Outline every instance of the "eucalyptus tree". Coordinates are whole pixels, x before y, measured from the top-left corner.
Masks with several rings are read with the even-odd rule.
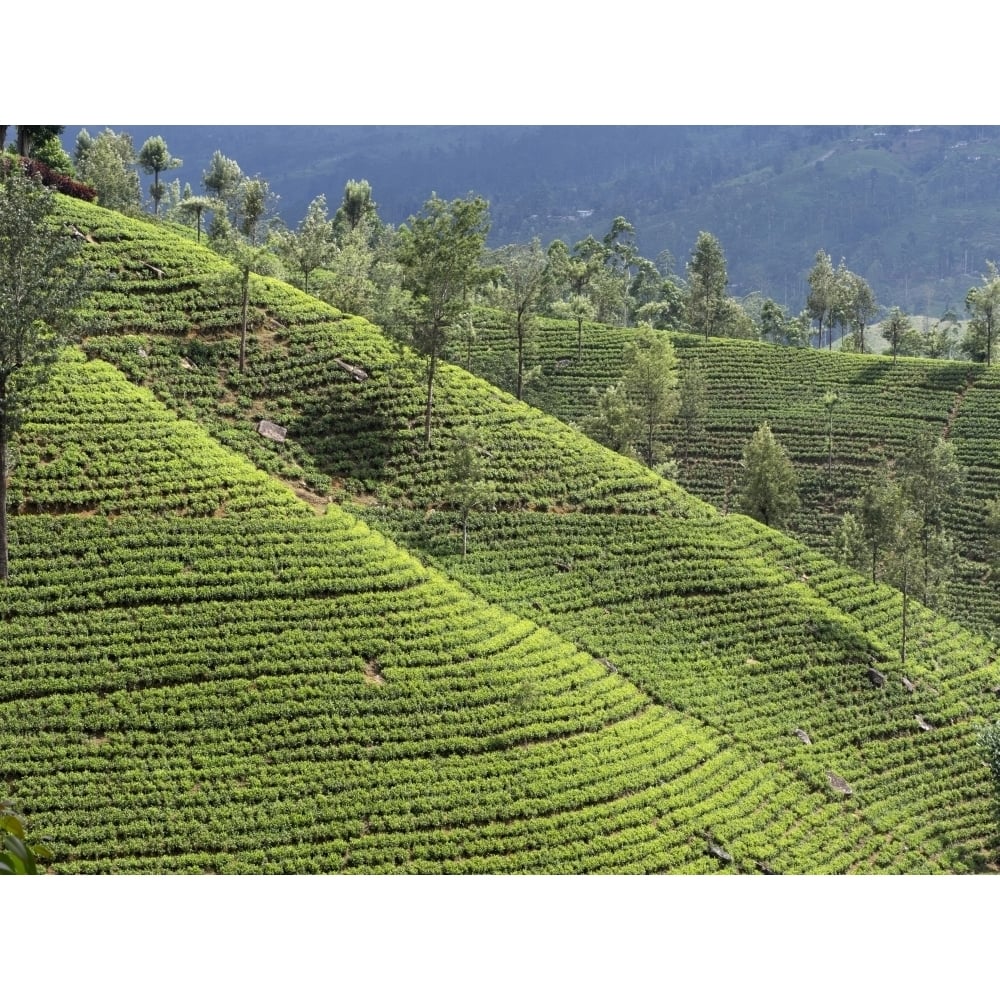
[[[528,245],[508,245],[490,254],[490,262],[496,266],[500,301],[504,309],[510,316],[516,345],[517,361],[516,384],[516,399],[521,400],[523,396],[524,369],[526,348],[530,330],[536,316],[543,289],[547,278],[548,262],[537,237]]]
[[[852,331],[855,346],[859,353],[865,353],[865,331],[877,314],[878,308],[873,290],[863,277],[847,269],[842,261],[836,273],[836,287],[838,303],[838,315]]]
[[[678,415],[683,428],[684,438],[684,461],[687,462],[691,440],[702,431],[709,409],[708,383],[699,359],[695,356],[686,366],[679,383],[679,402]]]
[[[269,183],[258,175],[252,178],[243,178],[236,193],[236,209],[237,227],[254,247],[259,240],[261,227],[271,214],[275,197],[270,190]]]
[[[139,151],[137,161],[146,173],[153,176],[153,181],[150,187],[150,192],[154,205],[154,214],[158,216],[160,202],[164,194],[164,190],[160,180],[160,174],[170,170],[174,170],[183,165],[182,161],[170,154],[165,141],[161,136],[154,136],[147,139]]]
[[[829,345],[832,350],[832,328],[836,305],[835,273],[830,255],[821,250],[816,253],[814,266],[809,272],[807,280],[810,288],[807,298],[806,310],[810,318],[818,323],[818,333],[817,346],[822,348],[824,327],[828,330]]]
[[[0,580],[8,579],[7,493],[13,433],[29,403],[30,387],[45,379],[71,327],[72,315],[86,291],[86,269],[79,259],[79,244],[52,219],[55,197],[36,179],[29,177],[22,169],[10,166],[0,178]]]
[[[882,335],[889,344],[894,364],[899,352],[911,330],[909,319],[898,307],[893,307],[882,328]]]
[[[435,195],[426,202],[418,215],[412,216],[398,231],[396,257],[402,269],[402,286],[413,296],[413,337],[415,345],[427,358],[427,389],[424,423],[424,443],[430,446],[432,435],[433,387],[438,362],[445,347],[450,330],[466,306],[470,293],[488,279],[488,273],[481,263],[490,223],[486,199],[473,195],[448,202]]]

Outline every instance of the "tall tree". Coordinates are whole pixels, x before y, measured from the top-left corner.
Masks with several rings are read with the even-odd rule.
[[[865,353],[865,342],[864,337],[866,328],[876,316],[878,309],[873,291],[867,281],[859,275],[847,269],[842,263],[837,272],[838,313],[852,331],[855,347],[859,353]]]
[[[818,333],[817,346],[822,348],[824,327],[828,330],[829,344],[832,350],[832,333],[833,317],[836,306],[835,274],[830,255],[820,249],[816,255],[814,266],[809,272],[808,279],[810,290],[807,297],[806,310],[810,318],[818,323]]]
[[[823,397],[823,403],[827,413],[828,445],[828,471],[832,476],[833,464],[833,441],[834,419],[834,410],[841,400],[838,392],[834,390],[828,390]]]
[[[243,175],[238,163],[233,159],[224,156],[220,150],[216,150],[213,154],[208,167],[203,173],[202,182],[204,189],[212,197],[225,204],[230,214],[231,221],[236,225],[236,201]]]
[[[327,266],[334,255],[336,248],[333,238],[333,223],[328,219],[326,197],[321,194],[310,203],[306,215],[296,232],[280,232],[273,235],[275,249],[279,256],[303,275],[304,291],[309,292],[309,275],[318,268]]]
[[[60,136],[64,130],[65,126],[53,125],[17,125],[16,151],[20,156],[31,157],[36,146],[51,138]]]
[[[970,331],[976,340],[984,345],[986,365],[991,365],[993,339],[1000,320],[1000,273],[994,261],[987,261],[987,273],[983,275],[981,284],[970,289],[966,296],[966,306],[970,315]]]
[[[153,176],[153,182],[150,187],[150,192],[154,205],[154,214],[158,215],[160,202],[164,194],[164,189],[160,181],[160,174],[178,168],[182,165],[182,161],[170,154],[165,141],[161,136],[154,136],[147,139],[139,151],[137,160],[139,164],[146,173]]]
[[[537,236],[530,245],[510,245],[502,248],[491,255],[491,262],[497,265],[501,303],[510,316],[515,339],[517,357],[516,398],[522,400],[526,347],[530,329],[536,315],[547,273],[547,260]]]
[[[641,333],[626,346],[623,385],[627,396],[635,408],[638,421],[644,435],[643,448],[645,463],[651,468],[655,465],[658,457],[654,438],[677,413],[679,404],[677,389],[677,362],[673,346],[665,336],[657,336],[651,333]]]
[[[911,329],[909,319],[899,307],[893,307],[882,329],[882,334],[885,340],[889,343],[894,363],[907,335]]]
[[[766,421],[757,429],[744,449],[742,464],[743,479],[739,503],[742,512],[770,527],[782,528],[788,516],[798,508],[797,480],[793,466],[786,450],[774,437],[769,425]]]
[[[77,145],[77,171],[79,179],[97,190],[99,204],[106,208],[123,212],[138,212],[141,208],[141,186],[139,176],[134,168],[136,156],[131,136],[126,133],[116,133],[107,127],[88,143]]]
[[[252,246],[256,245],[260,237],[261,228],[269,217],[274,199],[267,181],[258,176],[251,178],[244,178],[239,185],[236,197],[236,209],[239,230],[250,242]]]
[[[416,345],[427,357],[427,391],[424,426],[425,444],[430,445],[434,379],[438,361],[445,346],[450,328],[463,309],[469,293],[488,276],[481,262],[490,223],[487,202],[481,197],[473,196],[448,202],[432,194],[419,215],[411,217],[398,231],[397,259],[402,267],[403,287],[412,294],[415,310],[414,339]]]
[[[717,334],[725,307],[728,279],[726,262],[720,242],[712,233],[700,232],[687,265],[688,289],[686,308],[687,323],[692,331],[704,333],[706,340],[712,335]]]
[[[55,198],[42,184],[15,167],[4,173],[0,182],[0,581],[8,578],[7,492],[12,435],[27,404],[30,387],[46,377],[67,334],[72,313],[85,293],[85,272],[77,257],[79,244],[52,220]]]
[[[351,179],[346,182],[341,203],[334,216],[333,227],[335,234],[342,237],[347,233],[355,230],[366,220],[374,224],[378,222],[377,206],[372,197],[372,186],[367,180],[358,181]]]
[[[596,389],[591,390],[595,400],[594,412],[580,422],[583,432],[599,443],[621,454],[635,456],[634,443],[640,432],[640,427],[636,406],[628,399],[623,383],[619,382],[608,387],[602,394],[598,395]]]

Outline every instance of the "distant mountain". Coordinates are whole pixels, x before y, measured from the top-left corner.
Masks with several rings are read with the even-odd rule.
[[[733,295],[760,291],[797,311],[804,305],[807,273],[819,248],[869,279],[881,303],[933,315],[950,307],[961,312],[966,291],[978,281],[986,260],[1000,257],[1000,128],[972,126],[258,126],[146,126],[111,126],[131,132],[137,144],[158,133],[185,163],[178,175],[200,191],[201,176],[215,148],[236,159],[247,174],[263,174],[280,196],[279,209],[287,223],[296,226],[314,196],[324,192],[333,210],[348,178],[370,180],[382,219],[399,225],[433,192],[450,199],[475,190],[491,200],[492,244],[561,238],[571,243],[592,233],[600,237],[619,214],[636,224],[639,248],[650,258],[669,250],[680,274],[700,229],[716,233],[726,251]],[[65,144],[71,147],[80,126],[67,126]]]

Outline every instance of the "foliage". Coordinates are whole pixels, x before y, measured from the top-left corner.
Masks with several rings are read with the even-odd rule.
[[[742,482],[739,501],[740,511],[769,526],[779,528],[784,524],[787,518],[799,505],[797,490],[797,478],[786,449],[776,441],[768,423],[764,422],[753,435],[744,450],[742,466]]]
[[[411,293],[416,313],[413,334],[415,346],[428,358],[427,388],[424,427],[425,444],[430,445],[434,378],[438,360],[445,346],[450,329],[464,308],[469,294],[489,277],[481,262],[489,225],[488,205],[484,198],[471,196],[447,202],[433,194],[419,215],[413,217],[399,230],[396,257],[403,270],[402,279],[403,289]]]
[[[161,136],[154,136],[147,139],[139,151],[137,158],[138,163],[146,173],[153,176],[150,192],[154,205],[154,214],[159,214],[159,206],[165,192],[160,180],[160,174],[168,171],[177,169],[183,165],[182,161],[170,154],[165,141]]]
[[[705,338],[718,334],[723,321],[727,301],[726,292],[728,281],[725,257],[719,240],[712,233],[700,232],[687,265],[688,283],[685,315],[688,328],[693,331],[704,333]]]
[[[655,444],[655,437],[677,413],[679,404],[677,389],[677,361],[672,345],[665,336],[641,333],[626,348],[623,389],[635,408],[636,419],[644,434],[643,453],[647,465],[652,468],[666,456],[659,453]]]
[[[0,179],[0,580],[8,579],[7,500],[8,496],[9,454],[13,433],[29,403],[31,387],[44,380],[71,325],[72,312],[85,293],[84,273],[77,261],[79,246],[52,218],[55,196],[38,181],[16,167]]]
[[[463,536],[462,553],[464,559],[468,551],[468,526],[470,514],[475,510],[483,510],[495,504],[498,496],[495,485],[487,478],[487,464],[478,444],[475,432],[470,426],[458,431],[449,450],[447,487],[444,500],[460,512]]]
[[[315,270],[328,266],[335,252],[333,233],[333,224],[328,218],[325,195],[319,195],[311,203],[297,231],[279,230],[272,234],[271,240],[276,254],[294,270],[302,273],[304,291],[309,293],[309,277]]]
[[[969,356],[976,360],[985,360],[987,365],[991,364],[993,341],[1000,319],[1000,273],[994,261],[987,261],[987,273],[982,276],[981,284],[970,289],[966,296],[965,305],[971,317],[969,329],[964,347]]]
[[[215,150],[208,165],[202,176],[202,185],[209,196],[226,205],[227,209],[234,224],[237,220],[237,199],[243,175],[238,163],[233,159],[224,156],[221,150]]]
[[[520,401],[523,397],[525,359],[528,339],[548,275],[548,262],[537,237],[529,246],[511,245],[493,252],[489,257],[491,264],[497,268],[500,306],[510,315],[516,347],[517,367],[515,395]]]
[[[10,803],[0,803],[0,875],[39,875],[38,861],[53,860],[54,855],[45,845],[28,840],[22,818],[14,812]]]
[[[350,180],[346,181],[341,203],[336,212],[332,224],[333,234],[339,243],[344,237],[353,232],[364,223],[369,224],[376,231],[380,224],[376,204],[372,197],[372,188],[367,180]]]
[[[202,221],[205,212],[215,212],[224,211],[224,207],[221,202],[206,196],[190,195],[179,202],[175,210],[181,217],[189,219],[194,216],[196,222],[197,242],[201,243]]]
[[[55,170],[46,163],[32,159],[23,159],[24,169],[33,176],[39,177],[46,186],[63,194],[86,201],[95,201],[98,193],[91,187]],[[14,168],[6,165],[11,161],[4,160],[4,171]]]
[[[98,203],[106,208],[122,212],[138,212],[141,205],[141,191],[139,177],[134,168],[136,156],[131,136],[126,133],[117,134],[107,127],[96,137],[77,146],[77,174],[81,181],[96,190]]]
[[[679,387],[678,416],[683,428],[684,460],[687,461],[690,444],[702,431],[709,411],[708,383],[700,362],[696,357],[680,376]]]

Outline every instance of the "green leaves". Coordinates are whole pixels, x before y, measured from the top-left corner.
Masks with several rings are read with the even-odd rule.
[[[21,818],[13,812],[9,803],[0,803],[0,875],[32,875],[39,874],[38,861],[52,860],[53,855],[46,846],[27,842],[27,836]]]

